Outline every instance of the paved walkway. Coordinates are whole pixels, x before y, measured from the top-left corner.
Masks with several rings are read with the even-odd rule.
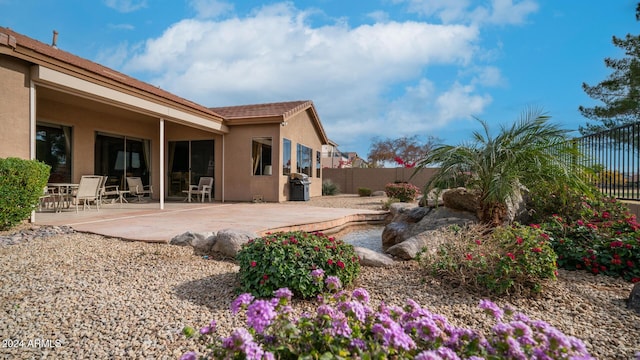
[[[35,223],[43,225],[67,225],[78,231],[93,233],[130,240],[157,242],[168,242],[172,238],[187,231],[206,232],[230,228],[252,231],[259,235],[269,232],[294,230],[315,231],[329,231],[348,224],[382,220],[387,212],[362,209],[331,208],[310,206],[305,204],[249,203],[165,203],[165,209],[160,211],[158,202],[148,203],[112,204],[103,205],[98,212],[95,208],[80,211],[76,213],[75,209],[66,209],[59,213],[45,211],[36,213]]]

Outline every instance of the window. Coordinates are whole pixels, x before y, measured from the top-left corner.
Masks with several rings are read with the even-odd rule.
[[[313,155],[312,149],[300,144],[297,144],[297,172],[305,174],[312,177],[312,153]]]
[[[316,153],[316,177],[319,178],[321,177],[321,154],[318,150]]]
[[[50,176],[47,182],[71,182],[71,166],[72,162],[71,153],[72,136],[71,127],[38,123],[36,126],[36,159],[51,166]]]
[[[272,138],[268,137],[262,138],[254,138],[252,142],[252,171],[253,175],[272,175]]]
[[[282,174],[285,175],[289,175],[291,172],[291,141],[288,139],[284,138],[283,141],[283,157],[282,161],[283,167]]]

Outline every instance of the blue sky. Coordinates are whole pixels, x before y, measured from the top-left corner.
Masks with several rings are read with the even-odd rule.
[[[582,90],[581,83],[597,84],[611,73],[604,65],[604,58],[623,55],[611,42],[612,35],[638,34],[640,23],[635,20],[636,1],[480,0],[379,0],[357,1],[333,0],[275,1],[165,0],[0,0],[0,25],[49,44],[55,28],[59,33],[58,48],[111,67],[208,107],[313,99],[328,136],[339,144],[342,151],[355,151],[365,158],[372,138],[394,138],[407,135],[435,136],[445,143],[456,144],[469,139],[472,131],[480,128],[473,116],[486,120],[494,131],[515,121],[528,106],[542,108],[566,129],[575,130],[588,121],[578,113],[578,106],[596,104]]]

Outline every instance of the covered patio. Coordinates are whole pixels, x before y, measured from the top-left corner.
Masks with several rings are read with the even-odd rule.
[[[104,204],[98,211],[95,207],[76,213],[74,208],[55,213],[48,210],[37,212],[35,225],[69,226],[78,231],[98,234],[127,240],[165,243],[170,241],[173,237],[188,231],[204,233],[225,229],[236,229],[254,232],[259,236],[269,232],[300,230],[329,232],[338,230],[347,225],[383,220],[388,212],[362,209],[316,207],[303,203],[224,203],[218,202],[206,203],[164,202],[164,209],[159,209],[157,201]]]

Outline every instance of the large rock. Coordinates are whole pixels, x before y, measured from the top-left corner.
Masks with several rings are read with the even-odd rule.
[[[211,232],[203,233],[197,233],[189,231],[182,234],[176,236],[169,241],[171,245],[185,246],[189,246],[193,247],[195,253],[199,255],[202,254],[209,254],[213,245],[216,241],[215,233]]]
[[[531,217],[526,206],[527,203],[525,197],[526,197],[523,193],[524,189],[518,189],[513,195],[513,196],[507,199],[506,204],[507,209],[505,218],[502,220],[508,223],[516,221],[520,223],[528,223]]]
[[[420,251],[425,251],[432,253],[437,251],[438,247],[443,244],[446,240],[441,230],[429,230],[416,235],[400,243],[388,248],[386,252],[401,259],[406,260],[414,259]]]
[[[394,265],[394,261],[391,257],[369,249],[355,246],[354,250],[359,259],[359,261],[362,266],[377,267],[388,267]]]
[[[385,226],[382,235],[382,243],[383,249],[387,252],[390,247],[403,242],[410,238],[426,231],[433,230],[453,225],[463,226],[467,224],[477,222],[476,214],[463,211],[458,211],[444,207],[440,207],[433,209],[420,207],[399,213],[392,222]],[[424,215],[420,220],[416,221],[420,215]]]
[[[217,234],[215,244],[212,246],[211,251],[223,254],[223,255],[234,258],[241,249],[242,245],[246,243],[250,240],[258,237],[255,233],[243,230],[229,229],[219,230]]]
[[[443,206],[443,201],[442,196],[444,192],[449,189],[440,189],[436,188],[429,191],[426,196],[422,196],[419,200],[419,206],[424,207],[434,207]]]
[[[477,192],[469,190],[463,187],[452,189],[447,190],[442,194],[442,198],[444,206],[451,209],[476,213],[479,208],[479,196]]]
[[[632,289],[632,290],[627,301],[627,308],[635,311],[640,314],[640,283],[636,283]]]

